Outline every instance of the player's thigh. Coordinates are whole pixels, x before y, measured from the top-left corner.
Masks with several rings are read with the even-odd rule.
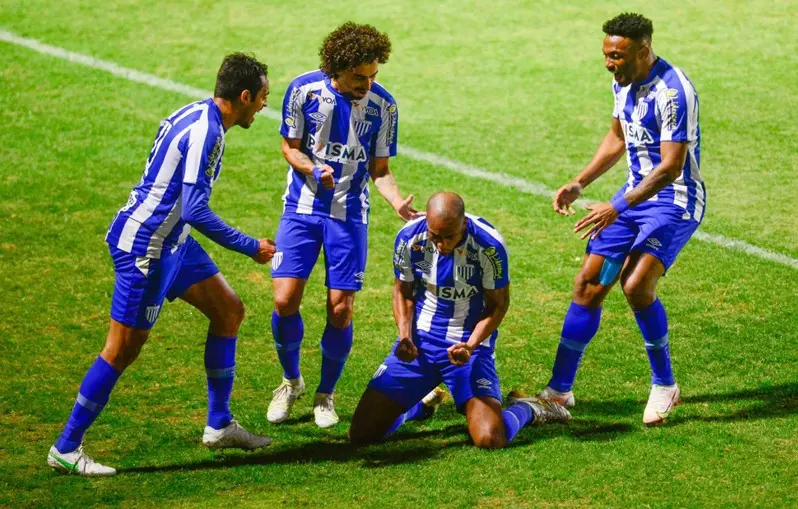
[[[349,431],[350,440],[354,443],[366,443],[378,441],[383,438],[394,423],[406,410],[402,404],[376,389],[367,388],[360,400],[353,415]]]
[[[484,347],[479,347],[477,351],[473,354],[468,364],[461,366],[456,366],[450,363],[441,368],[442,377],[453,399],[458,412],[465,413],[467,402],[473,398],[482,397],[492,398],[502,402],[500,381],[496,371],[493,355]]]
[[[291,214],[284,214],[280,221],[275,240],[276,252],[271,262],[271,274],[273,279],[283,278],[307,280],[310,275],[319,255],[323,241],[323,218],[311,215]]]
[[[672,204],[650,204],[637,213],[636,219],[640,227],[640,231],[631,250],[635,252],[647,253],[656,258],[663,264],[663,273],[670,268],[678,255],[695,232],[700,224],[691,217],[684,218],[685,210]]]
[[[362,288],[364,280],[367,255],[368,225],[359,223],[339,221],[334,219],[325,219],[324,228],[324,242],[326,277],[325,283],[328,288],[332,289],[350,291],[358,291]]]
[[[234,290],[220,272],[212,276],[194,284],[184,291],[179,297],[203,313],[210,321],[211,333],[220,336],[233,336],[237,335],[240,324],[243,320],[245,311],[244,305]]]
[[[500,448],[506,446],[506,434],[502,414],[502,406],[500,401],[495,398],[487,396],[472,397],[466,404],[465,411],[469,433],[475,445],[484,448]]]

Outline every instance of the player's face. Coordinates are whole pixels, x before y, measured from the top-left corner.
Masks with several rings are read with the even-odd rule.
[[[605,58],[605,68],[614,75],[616,82],[622,87],[627,86],[633,82],[645,78],[645,75],[640,77],[641,69],[645,69],[645,56],[642,47],[638,48],[636,43],[632,40],[628,38],[619,36],[607,35],[604,40],[603,47],[603,51]],[[646,43],[640,43],[641,46]]]
[[[367,94],[375,80],[378,72],[378,63],[375,59],[374,63],[364,64],[349,70],[338,73],[335,79],[340,93],[350,95],[356,99],[363,99]]]
[[[242,102],[244,107],[239,124],[242,128],[247,129],[254,123],[256,113],[260,111],[267,106],[269,93],[270,93],[269,82],[264,76],[263,79],[263,85],[253,99],[251,95],[247,90],[242,93]]]
[[[428,240],[432,242],[441,255],[447,255],[451,254],[455,247],[462,239],[465,228],[465,220],[447,222],[438,220],[434,217],[428,215],[427,226]]]

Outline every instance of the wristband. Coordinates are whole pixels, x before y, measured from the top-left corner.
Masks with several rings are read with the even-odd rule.
[[[324,172],[318,167],[313,167],[312,170],[312,175],[314,179],[318,185],[322,185],[321,180],[321,179],[324,174]]]
[[[629,209],[629,202],[625,199],[624,195],[614,197],[611,201],[611,204],[616,211],[618,215],[620,215]]]

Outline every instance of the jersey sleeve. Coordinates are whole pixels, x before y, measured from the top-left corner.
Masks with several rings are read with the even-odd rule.
[[[191,129],[187,143],[185,168],[181,199],[182,203],[181,219],[215,242],[227,248],[253,257],[257,252],[259,247],[259,241],[228,225],[209,208],[209,201],[215,169],[221,158],[223,150],[223,140],[220,133],[210,132],[207,124],[198,123]]]
[[[688,114],[687,110],[688,100],[687,94],[683,87],[679,86],[666,88],[658,92],[656,101],[661,120],[661,125],[660,142],[684,142],[688,141]]]
[[[303,106],[308,96],[298,84],[292,83],[286,91],[283,104],[282,113],[282,119],[280,129],[280,133],[283,137],[291,139],[301,139],[304,131],[305,121]]]
[[[614,82],[611,88],[613,93],[613,110],[612,114],[613,118],[620,120],[621,117],[622,107],[619,103],[619,98],[617,94],[616,86]]]
[[[398,121],[398,106],[392,99],[384,107],[381,114],[381,122],[374,147],[372,151],[374,157],[393,157],[397,155]]]
[[[497,242],[480,251],[480,262],[482,269],[482,285],[484,289],[493,290],[504,288],[509,284],[509,263],[508,254],[503,242]]]
[[[395,277],[401,281],[406,282],[411,282],[415,280],[415,276],[413,272],[410,253],[411,250],[408,244],[408,239],[401,233],[396,237],[393,260]]]

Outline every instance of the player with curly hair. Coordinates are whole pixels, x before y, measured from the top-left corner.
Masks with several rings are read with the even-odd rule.
[[[587,346],[598,330],[603,300],[619,279],[643,336],[652,371],[652,387],[642,421],[647,425],[662,424],[680,400],[680,391],[671,368],[666,311],[656,294],[656,285],[701,223],[705,212],[706,189],[700,174],[700,136],[697,92],[682,70],[655,55],[651,46],[653,24],[641,14],[623,13],[603,25],[605,68],[614,75],[613,89],[615,100],[611,127],[590,162],[575,179],[558,190],[553,200],[553,210],[563,215],[573,214],[572,204],[586,187],[611,168],[626,151],[629,170],[627,182],[609,202],[588,206],[589,213],[575,224],[574,232],[585,230],[582,239],[590,237],[581,271],[576,277],[573,298],[565,318],[551,380],[539,396],[569,406],[574,404],[572,388],[579,363]]]
[[[304,324],[299,310],[307,280],[323,246],[326,272],[327,300],[327,323],[321,339],[322,364],[320,381],[314,400],[315,423],[322,428],[338,423],[332,394],[353,344],[353,305],[356,292],[362,288],[367,255],[367,234],[369,207],[369,177],[373,180],[379,192],[405,222],[418,214],[411,206],[413,195],[402,198],[389,166],[389,158],[397,154],[398,109],[392,95],[375,81],[380,64],[387,62],[391,51],[391,43],[387,36],[372,26],[348,22],[340,26],[327,36],[320,49],[321,68],[299,76],[292,81],[285,94],[280,132],[283,138],[282,152],[289,165],[283,212],[276,239],[277,252],[272,262],[274,304],[272,331],[278,356],[283,369],[283,380],[274,392],[267,414],[269,422],[278,423],[287,419],[295,402],[306,390],[299,368],[300,345],[304,335]]]

